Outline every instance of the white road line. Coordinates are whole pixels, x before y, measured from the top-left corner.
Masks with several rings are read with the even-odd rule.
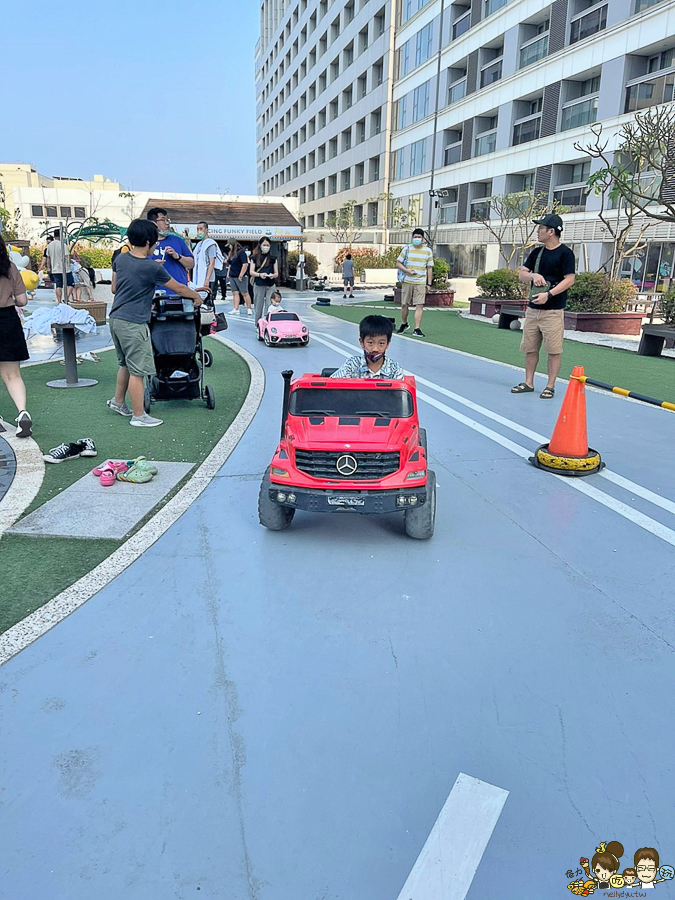
[[[563,476],[551,475],[569,487],[591,498],[674,547],[675,547],[675,531],[617,499],[584,481]],[[520,445],[430,396],[418,390],[417,397],[445,414],[507,449],[524,459],[528,459],[532,455],[532,451]],[[345,357],[351,356],[347,352],[314,334],[313,338]]]
[[[548,442],[549,438],[531,430],[499,414],[420,376],[413,372],[407,372],[415,376],[417,382],[426,386],[437,392],[503,426],[535,441],[540,444]],[[670,513],[675,515],[675,502],[652,491],[608,469],[604,469],[599,473],[601,477],[632,493]],[[341,339],[330,336],[330,339],[358,352],[359,348]]]
[[[398,900],[465,900],[490,838],[498,821],[509,793],[505,790],[467,775],[461,772],[403,888],[398,896]]]

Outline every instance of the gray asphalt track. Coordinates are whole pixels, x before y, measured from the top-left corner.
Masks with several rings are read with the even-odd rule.
[[[157,544],[108,587],[0,670],[1,747],[0,780],[0,896],[18,900],[161,900],[196,897],[230,900],[396,900],[460,771],[511,792],[468,893],[469,900],[565,898],[568,871],[602,841],[621,840],[629,867],[636,847],[657,846],[663,864],[675,861],[673,743],[675,651],[675,548],[663,538],[675,530],[674,513],[604,478],[582,479],[609,500],[602,501],[528,465],[517,453],[423,399],[420,409],[440,487],[436,536],[426,544],[405,538],[399,518],[298,515],[289,531],[271,534],[257,524],[258,483],[278,440],[282,368],[313,372],[342,360],[336,349],[356,342],[356,328],[297,304],[314,335],[309,348],[269,349],[256,342],[250,321],[232,322],[228,335],[258,356],[268,376],[264,401],[247,434],[211,486]],[[675,415],[607,395],[588,392],[589,437],[613,471],[672,501],[675,497]],[[564,389],[553,403],[508,393],[519,373],[503,366],[395,337],[390,354],[419,376],[529,430],[550,436]],[[480,427],[531,451],[537,441],[426,385],[421,392]],[[605,505],[618,500],[626,516]]]

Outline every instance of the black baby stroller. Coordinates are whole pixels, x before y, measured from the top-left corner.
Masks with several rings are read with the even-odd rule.
[[[212,387],[204,384],[204,369],[212,364],[212,354],[202,346],[202,329],[199,308],[195,308],[191,300],[168,295],[160,290],[155,295],[150,326],[156,375],[150,377],[146,391],[146,410],[151,402],[158,400],[185,399],[203,399],[208,409],[215,409],[215,396]]]

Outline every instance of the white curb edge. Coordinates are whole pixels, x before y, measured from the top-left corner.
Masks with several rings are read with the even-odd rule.
[[[253,355],[227,338],[215,335],[216,339],[242,357],[249,367],[251,380],[249,390],[241,409],[228,429],[185,486],[136,533],[90,572],[0,636],[0,666],[7,662],[85,603],[117,577],[158,540],[183,514],[207,487],[227,460],[250,425],[259,407],[264,393],[265,377],[263,368]]]

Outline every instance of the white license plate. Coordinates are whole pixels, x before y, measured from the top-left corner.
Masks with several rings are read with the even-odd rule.
[[[335,506],[343,506],[356,507],[365,506],[365,498],[344,496],[327,497],[328,505]]]

